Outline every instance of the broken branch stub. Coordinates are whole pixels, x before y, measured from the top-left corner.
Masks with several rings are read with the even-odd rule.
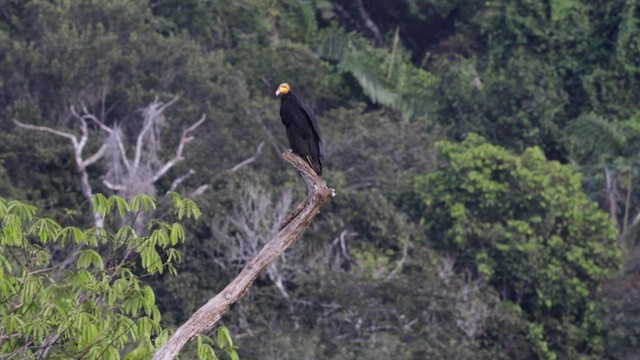
[[[248,262],[235,279],[228,284],[224,289],[199,309],[181,326],[177,330],[164,346],[157,350],[152,360],[173,360],[184,346],[192,339],[217,323],[230,306],[242,298],[248,291],[263,269],[273,262],[285,251],[295,243],[299,236],[309,225],[320,209],[335,193],[334,189],[327,187],[326,183],[318,176],[308,163],[290,151],[282,153],[283,159],[293,166],[300,174],[305,182],[308,192],[308,197],[285,222],[279,233],[272,238],[252,260]]]

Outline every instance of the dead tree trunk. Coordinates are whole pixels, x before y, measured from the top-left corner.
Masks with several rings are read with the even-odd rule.
[[[287,220],[279,233],[268,242],[262,249],[242,270],[236,278],[219,293],[198,310],[181,326],[177,330],[167,343],[155,353],[153,360],[173,360],[185,345],[189,341],[218,322],[223,314],[227,312],[230,306],[242,298],[248,291],[261,272],[282,254],[286,250],[293,245],[303,230],[307,228],[313,219],[319,212],[321,206],[336,194],[334,189],[328,188],[325,183],[303,159],[289,151],[282,154],[284,160],[291,164],[301,175],[307,186],[308,194],[306,201],[301,204]]]

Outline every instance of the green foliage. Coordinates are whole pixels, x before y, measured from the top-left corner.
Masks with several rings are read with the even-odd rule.
[[[299,44],[286,41],[282,41],[272,45],[259,47],[246,41],[227,56],[227,60],[240,69],[247,77],[248,85],[262,95],[272,97],[278,84],[286,81],[290,83],[294,91],[299,94],[312,105],[322,96],[332,96],[329,92],[329,85],[333,79],[328,67],[320,61],[317,56],[306,47]],[[265,86],[265,82],[268,82],[269,86]]]
[[[526,338],[527,323],[507,309],[498,307],[495,293],[473,281],[466,281],[451,271],[445,261],[434,261],[433,256],[423,249],[416,249],[406,264],[408,270],[388,279],[372,282],[364,270],[356,269],[348,273],[323,273],[322,277],[309,276],[298,292],[308,305],[295,313],[294,317],[301,326],[300,331],[290,332],[286,325],[291,320],[275,319],[270,323],[272,331],[264,335],[263,341],[249,343],[240,350],[256,353],[260,359],[292,359],[309,358],[343,360],[359,358],[374,359],[402,358],[407,359],[530,359],[534,354],[532,345]],[[309,310],[318,308],[324,316],[314,316]],[[355,322],[358,328],[349,325]]]
[[[528,148],[519,157],[502,148],[489,144],[482,137],[472,134],[462,143],[438,142],[438,171],[416,178],[415,191],[422,200],[424,211],[420,217],[427,227],[430,240],[435,247],[454,256],[460,266],[487,280],[501,295],[502,299],[519,305],[533,324],[531,335],[546,356],[568,358],[590,354],[602,354],[602,333],[596,310],[598,304],[594,296],[599,290],[604,280],[618,269],[620,255],[616,242],[616,231],[606,214],[598,209],[597,205],[587,199],[581,189],[580,177],[569,168],[553,161],[548,161],[538,148]]]
[[[440,100],[429,107],[431,118],[441,126],[448,137],[461,140],[469,132],[477,132],[494,142],[514,150],[521,151],[529,146],[540,145],[551,158],[564,158],[561,129],[566,117],[565,109],[569,98],[562,88],[561,79],[554,68],[539,58],[523,50],[515,50],[506,62],[499,66],[483,69],[478,67],[477,61],[467,60],[445,62],[436,58],[430,66],[433,72],[439,74],[438,80],[430,94]]]
[[[411,64],[408,53],[400,47],[396,41],[391,49],[383,49],[375,48],[360,37],[352,33],[346,33],[340,28],[328,28],[319,33],[315,46],[316,50],[321,57],[329,60],[338,62],[338,69],[351,75],[356,79],[364,94],[375,104],[380,104],[401,112],[405,119],[425,119],[429,102],[430,86],[435,83],[436,77],[432,74]]]
[[[165,27],[163,31],[173,33],[178,33],[182,30],[187,30],[192,36],[210,48],[232,48],[245,41],[266,45],[270,39],[281,37],[290,40],[303,42],[311,37],[317,30],[317,24],[315,14],[316,9],[327,11],[325,1],[297,0],[277,0],[273,1],[257,0],[247,0],[240,4],[225,1],[167,0],[154,0],[150,2],[154,13],[159,17],[167,18],[172,24]]]
[[[120,232],[131,228],[125,225],[121,229],[64,227],[52,219],[39,217],[35,207],[13,200],[0,199],[0,218],[3,225],[0,241],[0,335],[3,339],[0,352],[8,357],[64,359],[68,358],[119,359],[125,352],[127,360],[147,358],[168,339],[171,330],[163,326],[153,290],[138,277],[174,268],[177,257],[173,246],[186,238],[180,223],[155,220],[148,224],[149,236],[131,231]],[[155,200],[145,196],[137,196],[129,202],[117,196],[106,197],[98,194],[94,198],[95,211],[108,219],[126,219],[129,214],[155,207]],[[199,210],[191,200],[172,194],[175,212],[178,218],[198,217]],[[236,351],[228,331],[221,327],[218,338],[219,347],[237,359]],[[209,346],[199,354],[201,359],[213,359],[215,355]]]
[[[397,113],[386,111],[374,111],[363,114],[364,103],[351,109],[343,108],[327,111],[322,118],[329,125],[324,131],[326,138],[326,144],[332,155],[326,159],[327,166],[334,170],[329,176],[336,176],[335,182],[345,181],[344,187],[360,191],[366,189],[375,189],[390,194],[397,190],[399,185],[416,174],[431,170],[433,135],[426,132],[422,123],[403,121]]]
[[[617,56],[624,68],[632,75],[637,75],[640,71],[640,41],[636,35],[640,29],[640,2],[631,0],[625,2],[625,7],[622,16],[622,21],[620,24],[620,30],[617,40]]]
[[[605,287],[604,296],[602,300],[607,304],[608,310],[604,316],[604,327],[606,331],[605,344],[608,353],[612,358],[619,359],[632,359],[640,356],[638,339],[640,339],[640,306],[636,299],[640,296],[638,284],[638,272],[622,276],[608,283]]]
[[[601,117],[595,114],[584,114],[572,121],[564,130],[573,141],[576,149],[579,153],[577,155],[582,158],[592,156],[598,161],[603,157],[608,158],[614,157],[622,152],[627,144],[627,136],[632,135],[624,130],[622,126],[608,121]]]

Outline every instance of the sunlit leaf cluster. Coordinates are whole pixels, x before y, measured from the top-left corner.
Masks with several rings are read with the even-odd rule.
[[[181,253],[174,247],[186,240],[186,234],[182,224],[168,220],[196,218],[201,214],[195,203],[174,193],[171,197],[169,216],[150,221],[142,233],[136,233],[129,224],[139,212],[157,209],[156,200],[146,195],[136,196],[129,201],[117,196],[96,195],[93,199],[94,210],[116,226],[101,228],[83,228],[61,225],[53,219],[40,217],[35,207],[18,201],[0,199],[0,219],[2,226],[0,242],[0,353],[9,358],[36,358],[145,359],[167,340],[172,330],[163,327],[153,288],[141,282],[140,277],[168,271],[175,273],[175,264],[181,260]],[[220,347],[234,353],[232,341],[227,329],[219,331]],[[201,359],[216,359],[213,348],[208,345],[199,353]]]

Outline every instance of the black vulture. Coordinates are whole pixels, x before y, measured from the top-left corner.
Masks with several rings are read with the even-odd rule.
[[[280,114],[286,129],[287,136],[291,149],[307,161],[319,176],[322,172],[322,161],[324,157],[324,146],[321,137],[317,119],[309,107],[298,97],[293,92],[288,83],[281,83],[276,91],[276,95],[281,95],[281,101]]]

